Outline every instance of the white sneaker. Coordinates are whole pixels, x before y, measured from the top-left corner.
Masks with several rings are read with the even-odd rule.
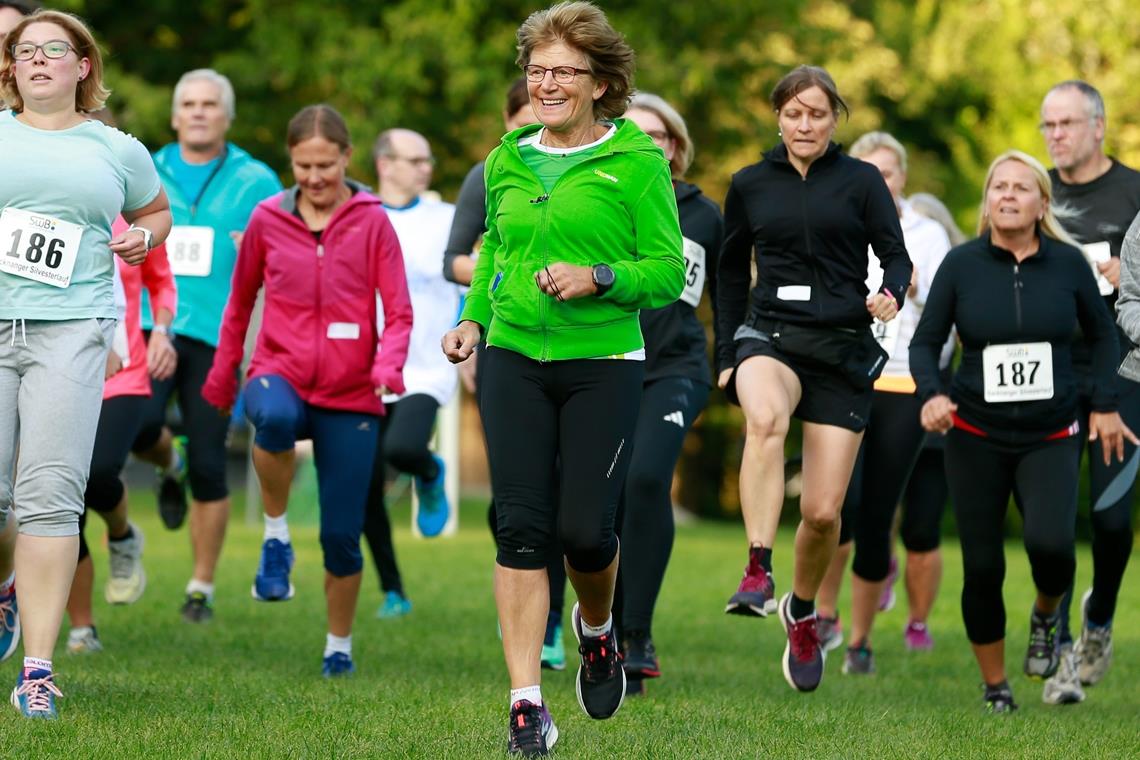
[[[106,601],[110,604],[131,604],[138,600],[144,592],[146,584],[146,575],[141,560],[144,542],[144,535],[136,525],[130,524],[132,538],[121,541],[107,541],[110,552],[110,576],[105,585],[104,592]]]
[[[1061,647],[1059,667],[1055,675],[1046,680],[1043,690],[1042,699],[1044,703],[1053,705],[1074,704],[1084,701],[1085,695],[1078,677],[1078,660],[1071,644],[1066,644]]]
[[[1082,618],[1082,627],[1080,636],[1074,648],[1079,660],[1078,671],[1080,682],[1085,685],[1093,685],[1099,682],[1106,674],[1111,663],[1113,651],[1111,626],[1101,627],[1090,626],[1087,617],[1087,606],[1092,593],[1091,587],[1083,596],[1081,604]]]
[[[104,649],[95,629],[92,625],[91,627],[74,628],[69,631],[67,646],[67,651],[72,654],[87,654],[100,652]]]

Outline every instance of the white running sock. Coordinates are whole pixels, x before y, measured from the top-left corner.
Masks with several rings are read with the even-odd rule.
[[[351,634],[345,637],[341,637],[328,633],[326,636],[326,646],[324,652],[323,657],[327,657],[334,653],[342,653],[351,656],[352,648],[352,638]]]
[[[284,514],[279,517],[272,517],[268,515],[264,515],[264,533],[263,540],[276,539],[283,543],[288,544],[291,542],[290,535],[287,523],[287,518]]]
[[[6,595],[11,592],[12,586],[14,584],[15,576],[14,570],[11,575],[4,581],[0,583],[0,596]]]
[[[25,671],[30,670],[45,670],[52,673],[52,661],[48,660],[30,657],[24,657],[23,664]]]
[[[612,630],[612,614],[607,617],[606,622],[601,626],[597,627],[587,624],[584,619],[580,619],[580,623],[583,636],[590,638],[599,638]]]
[[[212,601],[214,596],[214,584],[202,581],[192,578],[188,583],[186,589],[186,594],[192,594],[198,592],[202,593],[206,596],[208,600]]]
[[[510,705],[512,706],[520,700],[526,700],[535,705],[542,706],[541,688],[540,685],[534,685],[510,690]]]

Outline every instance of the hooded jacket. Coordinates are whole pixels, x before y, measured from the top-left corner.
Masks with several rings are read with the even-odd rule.
[[[548,194],[537,176],[519,154],[518,140],[542,128],[534,124],[506,134],[487,159],[485,170],[488,228],[461,318],[483,326],[488,345],[509,349],[538,361],[590,358],[628,353],[644,348],[637,310],[663,306],[676,300],[684,284],[684,263],[676,203],[669,168],[659,148],[631,121],[616,119],[617,130],[592,157],[565,171]],[[558,262],[581,266],[608,264],[616,274],[613,287],[601,297],[588,296],[561,302],[538,289],[533,275],[543,267]]]
[[[265,305],[261,328],[248,372],[249,379],[272,373],[284,377],[306,403],[322,408],[381,415],[382,405],[374,390],[382,385],[399,394],[405,390],[402,374],[412,323],[412,313],[400,245],[380,200],[362,186],[349,182],[356,193],[332,215],[318,242],[303,221],[295,215],[297,187],[263,200],[254,210],[239,251],[214,361],[202,390],[203,397],[217,408],[232,408],[237,392],[237,375],[250,318],[259,289],[265,286]],[[384,303],[384,335],[377,332],[377,291]]]

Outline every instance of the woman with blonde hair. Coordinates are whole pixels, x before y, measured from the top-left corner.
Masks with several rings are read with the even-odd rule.
[[[1048,679],[1059,666],[1057,630],[1059,604],[1075,573],[1075,521],[1081,436],[1100,441],[1104,459],[1123,456],[1124,440],[1137,442],[1116,411],[1114,376],[1117,353],[1115,328],[1088,264],[1056,219],[1050,179],[1041,163],[1019,151],[1007,151],[993,160],[986,177],[976,239],[952,249],[937,272],[910,350],[910,364],[923,404],[920,417],[925,430],[946,434],[946,467],[962,548],[964,571],[961,611],[984,681],[984,705],[992,713],[1016,710],[1004,663],[1005,611],[1001,593],[1005,570],[1003,527],[1008,500],[1013,494],[1024,521],[1024,541],[1037,591],[1030,619],[1030,640],[1023,667],[1027,677]],[[1072,337],[1079,324],[1093,350],[1093,409],[1086,434],[1078,422],[1078,388],[1070,354]],[[951,385],[945,386],[938,358],[952,326],[957,328],[963,348],[962,361]]]

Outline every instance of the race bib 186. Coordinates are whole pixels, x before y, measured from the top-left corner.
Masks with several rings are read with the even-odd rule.
[[[680,300],[696,308],[699,304],[703,292],[706,275],[705,260],[705,250],[703,246],[687,238],[683,238],[683,251],[685,263],[685,286],[680,296]]]
[[[983,351],[984,400],[988,403],[1000,403],[1051,399],[1054,394],[1054,385],[1051,344],[1047,342],[989,345]]]
[[[179,276],[198,277],[207,277],[211,274],[214,237],[214,228],[205,226],[175,225],[171,230],[166,240],[166,250],[172,273]]]
[[[65,288],[70,284],[84,227],[48,216],[6,206],[0,216],[0,271],[60,288]]]

